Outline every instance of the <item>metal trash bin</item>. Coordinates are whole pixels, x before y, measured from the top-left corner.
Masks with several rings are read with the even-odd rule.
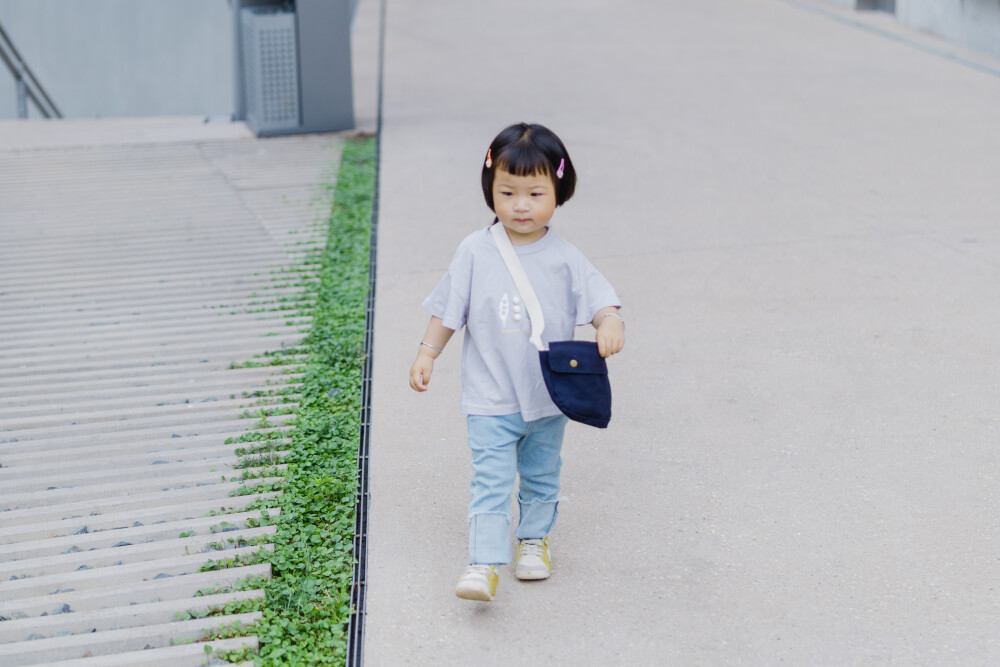
[[[294,12],[266,6],[245,8],[240,11],[243,80],[245,88],[246,121],[252,131],[259,135],[299,128],[300,122],[298,68],[298,53]]]
[[[267,136],[354,129],[350,36],[352,13],[350,0],[287,0],[276,4],[274,0],[234,0],[235,59],[236,81],[235,119],[245,120],[257,136]]]

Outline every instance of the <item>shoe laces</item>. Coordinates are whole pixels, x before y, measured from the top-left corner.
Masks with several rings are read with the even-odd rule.
[[[489,577],[491,573],[492,566],[485,564],[472,564],[467,568],[466,574],[476,573],[484,576]]]
[[[521,541],[519,551],[521,557],[530,556],[535,556],[541,558],[544,554],[544,544],[542,540],[538,539],[526,539]]]

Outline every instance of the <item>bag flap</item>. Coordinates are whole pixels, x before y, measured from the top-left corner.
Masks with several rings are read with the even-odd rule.
[[[600,357],[597,344],[593,342],[581,341],[560,341],[550,343],[547,358],[548,365],[551,370],[558,373],[600,374],[606,376],[608,372],[605,358]]]

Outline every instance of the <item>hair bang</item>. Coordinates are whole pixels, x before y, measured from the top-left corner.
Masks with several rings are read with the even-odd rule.
[[[551,167],[545,154],[535,146],[532,142],[521,140],[510,145],[498,159],[498,166],[509,173],[516,176],[530,176],[550,173]]]

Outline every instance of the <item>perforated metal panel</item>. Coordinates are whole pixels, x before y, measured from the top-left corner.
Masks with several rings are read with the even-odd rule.
[[[882,11],[891,13],[895,13],[896,7],[896,0],[857,0],[856,9],[861,10],[871,10]]]
[[[293,129],[300,125],[298,59],[296,38],[295,13],[262,7],[241,9],[241,36],[246,104],[246,119],[254,133],[265,134],[270,131]]]

